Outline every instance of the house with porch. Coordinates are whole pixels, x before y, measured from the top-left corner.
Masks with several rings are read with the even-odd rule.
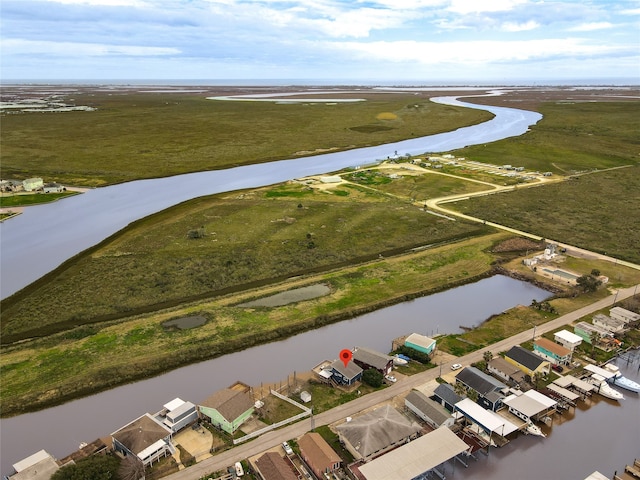
[[[554,334],[554,338],[555,342],[559,344],[572,351],[583,342],[583,338],[567,330],[564,329]]]
[[[124,457],[131,455],[138,458],[146,468],[162,458],[174,454],[176,450],[172,442],[172,431],[148,413],[145,414],[111,434],[114,451]]]
[[[329,367],[330,377],[336,384],[349,387],[361,381],[363,373],[363,369],[353,361],[348,362],[346,366],[344,364],[342,360],[336,360]]]
[[[579,336],[587,343],[591,345],[592,343],[592,335],[596,340],[596,347],[603,338],[612,336],[610,332],[603,328],[583,321],[577,323],[574,327],[574,333]]]
[[[525,373],[517,367],[500,356],[497,356],[487,363],[487,369],[492,375],[496,376],[509,384],[516,386],[522,386],[525,381]]]
[[[618,333],[623,331],[626,325],[624,321],[619,319],[615,319],[606,315],[602,314],[595,314],[592,319],[593,325],[605,329],[613,334]]]
[[[631,311],[621,307],[617,306],[612,308],[611,308],[609,313],[611,318],[622,320],[626,323],[635,322],[640,322],[640,314]]]
[[[532,380],[537,372],[546,376],[550,371],[550,362],[528,350],[518,345],[511,348],[505,355],[505,360],[518,368],[531,378]]]
[[[254,410],[255,403],[253,397],[248,391],[241,389],[226,388],[215,393],[198,405],[200,416],[206,419],[213,425],[221,429],[230,434],[232,434],[250,417]]]
[[[456,377],[456,383],[462,383],[468,392],[471,390],[477,393],[478,397],[477,402],[484,408],[495,411],[502,405],[502,399],[506,396],[502,393],[508,389],[505,384],[481,371],[474,367],[466,367],[458,373]]]
[[[175,433],[184,428],[198,419],[198,414],[196,406],[193,403],[184,401],[179,397],[164,405],[162,410],[155,415],[156,419],[165,425],[174,433]]]
[[[393,357],[381,353],[374,350],[363,347],[356,347],[353,352],[353,361],[364,370],[374,368],[384,375],[389,374],[393,368]]]
[[[572,351],[544,337],[540,337],[534,341],[534,353],[554,365],[569,365],[572,360]]]
[[[300,453],[303,460],[318,478],[325,478],[326,475],[340,469],[342,461],[340,457],[324,439],[321,435],[315,432],[309,432],[302,436],[298,441],[298,445],[300,449]]]

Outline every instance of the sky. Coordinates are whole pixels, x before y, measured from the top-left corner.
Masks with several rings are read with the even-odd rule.
[[[640,0],[159,0],[0,0],[0,79],[4,82],[11,80],[204,80],[244,79],[249,80],[301,80],[335,83],[477,84],[622,83],[640,84]]]

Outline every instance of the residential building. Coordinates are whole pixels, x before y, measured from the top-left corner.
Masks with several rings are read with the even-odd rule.
[[[501,400],[505,396],[502,392],[507,390],[507,386],[498,380],[488,375],[474,367],[466,367],[458,373],[456,377],[456,383],[462,383],[468,391],[472,390],[478,393],[477,403],[489,410],[496,411],[501,405]]]
[[[454,388],[449,384],[444,383],[439,385],[436,388],[434,392],[434,400],[442,405],[447,411],[453,412],[455,404],[462,400],[464,398],[456,393],[455,394]]]
[[[190,402],[186,402],[179,398],[177,398],[164,405],[162,410],[155,415],[157,419],[175,433],[184,428],[198,419],[198,414],[196,406]]]
[[[436,429],[443,425],[450,428],[454,423],[454,417],[441,405],[417,390],[412,390],[405,398],[405,407],[433,428]]]
[[[436,341],[429,337],[415,333],[411,333],[405,340],[404,344],[405,346],[416,350],[420,352],[428,355],[432,355],[436,348]]]
[[[536,373],[540,373],[546,376],[550,371],[550,362],[529,351],[518,345],[516,345],[509,350],[504,357],[506,361],[510,362],[521,370],[532,379]]]
[[[302,458],[307,465],[313,472],[317,478],[324,478],[326,474],[336,471],[341,467],[341,459],[338,455],[322,437],[321,435],[315,432],[311,432],[304,435],[298,440],[298,444]]]
[[[351,386],[361,381],[363,373],[363,369],[358,365],[352,361],[348,362],[346,366],[344,364],[342,360],[336,360],[330,365],[331,379],[339,385],[346,386]]]
[[[43,185],[43,192],[46,193],[60,193],[64,191],[64,186],[58,183],[52,182]]]
[[[7,477],[12,480],[50,480],[51,476],[61,467],[54,457],[44,450],[41,450],[37,452],[14,464],[13,463],[14,474]]]
[[[571,351],[574,351],[576,347],[580,345],[583,340],[580,336],[568,331],[564,329],[555,333],[554,336],[555,341]]]
[[[254,400],[252,396],[249,392],[242,389],[238,389],[226,388],[215,393],[202,402],[198,407],[201,416],[206,418],[213,425],[231,434],[233,433],[250,417],[254,410]]]
[[[114,451],[125,457],[131,455],[136,457],[146,466],[152,465],[152,463],[172,454],[176,451],[172,441],[172,433],[170,429],[159,422],[149,414],[145,414],[111,434]]]
[[[513,385],[521,386],[525,381],[525,373],[513,364],[499,356],[492,359],[487,365],[487,370],[492,374]]]
[[[616,333],[620,332],[624,329],[626,325],[624,321],[620,319],[615,319],[611,317],[607,316],[603,314],[595,314],[592,319],[593,325],[604,329],[612,333]]]
[[[520,395],[511,395],[504,399],[504,404],[508,406],[509,412],[526,421],[532,421],[537,420],[554,412],[558,402],[534,390],[530,390]]]
[[[357,459],[368,461],[416,438],[422,429],[418,424],[409,420],[389,405],[385,405],[344,423],[337,427],[339,438],[349,452]]]
[[[604,337],[611,336],[611,333],[605,329],[589,323],[583,321],[578,323],[574,327],[574,333],[582,338],[587,344],[592,344],[592,335],[596,335],[595,336],[599,342]]]
[[[625,323],[636,322],[640,321],[640,314],[631,311],[618,306],[611,308],[610,313],[611,318],[619,319],[625,322]]]
[[[534,353],[555,365],[570,365],[572,358],[572,351],[544,337],[539,337],[534,343]]]
[[[35,191],[42,188],[44,184],[42,178],[28,178],[30,179],[26,179],[22,182],[24,190],[28,192]]]
[[[393,368],[393,357],[381,353],[374,350],[363,347],[356,347],[353,352],[353,361],[364,370],[373,368],[385,375],[389,374]]]
[[[262,480],[298,480],[298,477],[289,463],[278,453],[271,451],[264,454],[254,462],[255,469]]]

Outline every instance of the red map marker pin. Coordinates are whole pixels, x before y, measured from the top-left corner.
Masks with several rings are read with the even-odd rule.
[[[340,359],[344,364],[346,369],[348,363],[352,360],[352,358],[353,354],[351,350],[347,349],[342,349],[344,350],[341,350],[339,355]]]

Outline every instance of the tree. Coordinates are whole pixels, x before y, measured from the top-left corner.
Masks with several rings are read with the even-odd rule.
[[[82,460],[74,464],[66,466],[58,470],[51,476],[51,480],[112,480],[117,478],[117,472],[120,462],[118,458],[112,455],[95,455]]]
[[[456,382],[454,385],[454,391],[457,395],[462,396],[466,396],[467,390],[466,392],[466,388],[464,384],[460,382]]]
[[[582,291],[587,293],[591,292],[595,292],[602,282],[595,277],[591,275],[584,275],[579,277],[576,281],[577,285],[581,288]]]
[[[542,380],[543,376],[544,375],[540,372],[536,371],[533,375],[532,380],[534,387],[535,390],[538,390],[539,386],[539,382]]]
[[[363,382],[371,386],[372,387],[377,388],[381,386],[383,382],[383,375],[377,370],[372,368],[364,371],[362,378]]]
[[[601,272],[599,271],[601,270],[596,269],[592,269],[591,274],[591,275],[595,277],[599,277]]]
[[[493,358],[493,353],[490,351],[485,351],[483,354],[483,360],[488,364]]]

